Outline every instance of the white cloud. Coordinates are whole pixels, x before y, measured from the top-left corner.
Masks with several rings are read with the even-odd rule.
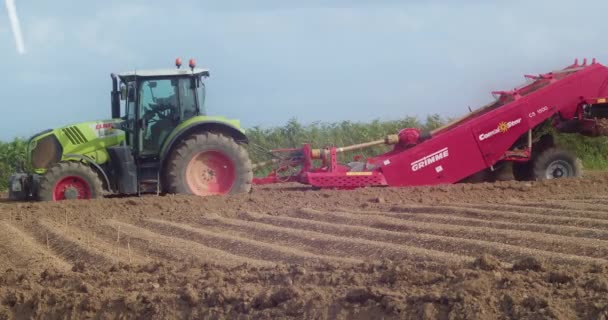
[[[76,51],[83,50],[91,54],[106,58],[113,57],[119,59],[130,59],[134,54],[129,44],[133,43],[133,33],[127,29],[139,19],[154,13],[151,6],[128,4],[111,5],[98,10],[93,10],[75,15],[59,15],[55,12],[49,12],[39,11],[27,17],[27,23],[25,27],[26,34],[31,45],[30,51],[38,52],[42,54],[67,50]]]

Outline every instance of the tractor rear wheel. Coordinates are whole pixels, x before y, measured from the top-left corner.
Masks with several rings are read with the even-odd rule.
[[[78,199],[92,199],[101,197],[103,193],[103,188],[102,183],[97,173],[87,165],[79,162],[59,162],[48,169],[41,179],[38,195],[40,200],[45,201],[56,201]]]
[[[207,132],[194,135],[181,142],[172,153],[167,162],[165,180],[167,192],[174,193],[191,194],[201,196],[250,192],[253,177],[252,166],[247,150],[231,138],[225,136],[221,134]]]
[[[537,180],[543,180],[559,178],[577,177],[581,177],[583,172],[582,165],[579,159],[571,153],[567,151],[555,148],[550,148],[545,150],[536,157],[534,161],[534,178]]]

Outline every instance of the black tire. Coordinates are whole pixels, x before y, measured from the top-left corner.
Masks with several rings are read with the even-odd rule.
[[[46,172],[41,178],[38,194],[38,198],[43,201],[56,201],[65,200],[56,197],[55,190],[59,182],[63,181],[69,177],[75,177],[74,182],[74,186],[83,181],[86,183],[80,185],[85,188],[84,193],[78,192],[78,188],[74,187],[71,190],[64,193],[64,198],[67,199],[88,199],[100,198],[103,194],[103,189],[102,182],[97,173],[87,165],[82,163],[69,161],[70,162],[60,162],[55,164],[50,168]],[[72,197],[76,191],[76,198]]]
[[[173,151],[166,165],[165,183],[166,189],[169,193],[202,195],[223,194],[230,194],[245,193],[250,191],[253,177],[252,164],[247,151],[244,147],[231,138],[220,134],[206,132],[204,133],[196,134],[182,141]],[[188,165],[198,157],[202,157],[203,153],[208,154],[214,154],[223,159],[227,159],[230,164],[222,167],[216,168],[217,170],[208,169],[207,178],[215,178],[219,181],[222,176],[217,175],[219,174],[232,178],[223,181],[232,180],[231,184],[224,184],[225,188],[218,188],[221,190],[210,190],[209,184],[205,186],[200,180],[206,178],[193,178],[192,173],[188,179]],[[193,183],[197,188],[192,189],[188,183],[193,181],[192,179],[198,180],[199,183]],[[200,174],[204,175],[206,171],[201,171]]]
[[[533,175],[535,180],[542,180],[558,178],[562,178],[581,177],[583,173],[583,170],[581,162],[575,155],[567,151],[555,148],[550,148],[545,150],[536,157],[533,164]]]
[[[545,134],[539,138],[539,140],[535,142],[532,148],[532,153],[531,160],[527,162],[513,162],[513,170],[512,170],[514,178],[519,181],[530,181],[535,179],[534,168],[534,164],[540,155],[545,151],[549,149],[554,148],[555,144],[554,142],[554,138],[552,134]]]
[[[533,179],[533,166],[531,161],[527,161],[529,162],[515,162],[512,164],[512,168],[513,176],[517,181],[529,181]]]

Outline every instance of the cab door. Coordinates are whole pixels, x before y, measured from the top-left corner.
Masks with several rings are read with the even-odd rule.
[[[126,142],[129,147],[133,150],[137,150],[136,144],[138,135],[136,123],[137,119],[137,110],[136,91],[135,86],[133,82],[127,84],[126,100],[125,125],[124,124],[125,130]]]
[[[141,126],[139,132],[139,148],[141,156],[153,156],[158,155],[163,143],[173,130],[180,123],[178,78],[171,79],[151,79],[141,81],[139,88],[139,104],[140,120]]]

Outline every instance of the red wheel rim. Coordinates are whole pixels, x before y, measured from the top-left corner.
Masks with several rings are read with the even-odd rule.
[[[67,176],[58,181],[55,185],[53,192],[53,200],[57,201],[69,199],[91,199],[91,190],[89,185],[86,180],[80,177],[76,176]]]
[[[230,191],[236,179],[236,171],[233,162],[223,153],[216,151],[205,151],[195,155],[189,163],[186,169],[186,181],[193,194],[201,196],[219,194],[225,194]]]

